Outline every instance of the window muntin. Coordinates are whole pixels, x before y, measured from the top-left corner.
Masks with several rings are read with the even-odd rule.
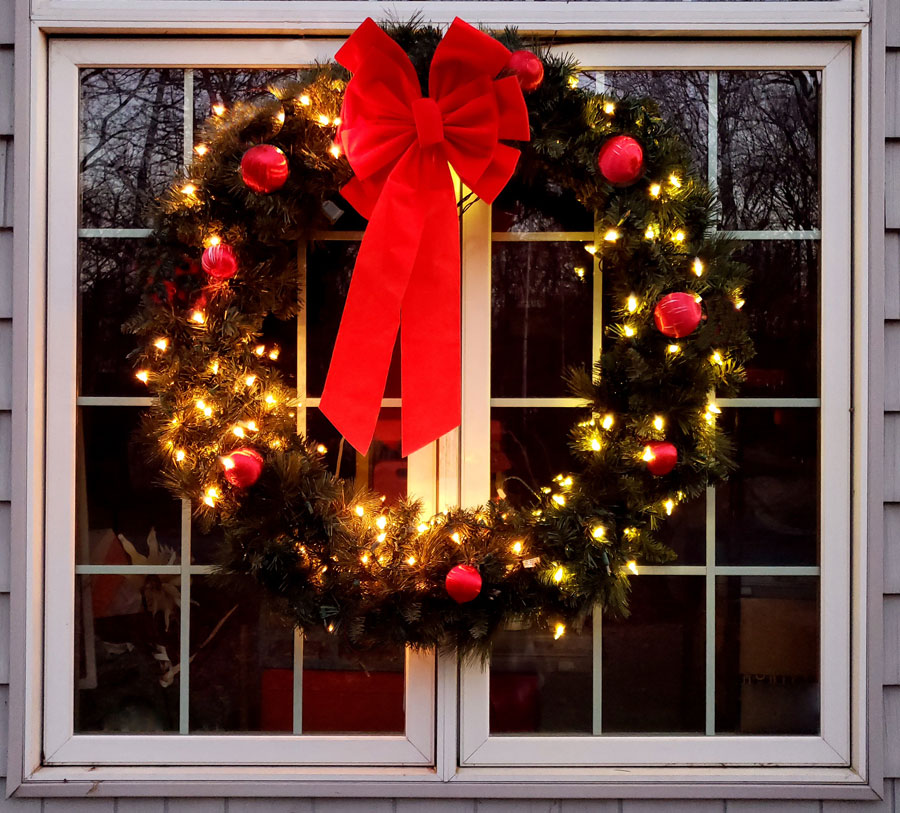
[[[485,278],[470,274],[465,284],[464,297],[467,307],[464,316],[466,323],[465,347],[466,353],[466,387],[467,397],[464,406],[465,422],[461,430],[440,442],[440,457],[442,465],[437,482],[428,487],[427,498],[440,497],[439,505],[455,502],[460,498],[465,502],[472,502],[482,499],[489,489],[490,459],[488,453],[491,434],[490,407],[479,401],[482,395],[489,395],[490,370],[477,362],[479,355],[483,358],[485,339],[490,327],[489,308],[484,312],[484,301],[490,302],[490,277]],[[489,255],[490,212],[481,212],[482,207],[473,207],[464,225],[464,261],[469,269],[486,267]],[[462,715],[463,719],[462,752],[465,759],[467,745],[471,744],[471,733],[479,734],[470,724],[472,709],[477,707],[468,691],[471,687],[471,675],[464,670],[463,681]],[[97,762],[108,761],[114,763],[121,759],[114,746],[115,737],[109,737],[104,744],[92,738],[84,738],[83,745],[90,747]],[[193,761],[191,737],[187,736],[174,740],[169,738],[167,742],[167,761],[180,760],[189,762]],[[797,743],[793,741],[782,740],[788,747],[768,749],[766,753],[774,761],[782,761],[786,764],[796,764],[798,760],[798,746],[815,745],[810,742]],[[546,760],[546,753],[556,747],[556,743],[547,740],[543,758],[526,749],[514,748],[514,752],[499,761],[506,764],[542,762]],[[622,745],[621,754],[636,764],[644,764],[652,760],[652,749],[646,748],[647,738],[642,749],[633,749],[626,738],[616,738]],[[811,748],[803,752],[802,762],[808,763],[833,761],[833,751],[828,748],[815,749]],[[678,741],[684,744],[690,757],[687,761],[702,763],[704,753],[713,753],[689,737]],[[816,66],[816,48],[807,47],[796,54],[796,58],[784,62],[805,67]],[[837,595],[838,600],[834,606],[837,621],[850,617],[846,612],[846,601],[841,599],[840,591],[835,592],[834,588],[841,585],[832,575],[830,595]],[[209,761],[240,761],[240,757],[234,760],[235,748],[221,748],[217,745],[210,752]],[[326,747],[316,754],[319,762],[344,762],[347,755],[340,755],[337,749]],[[458,474],[454,473],[453,463],[459,455],[453,456],[457,437],[461,437],[463,454],[467,465],[460,467]],[[70,748],[63,748],[55,753],[60,762],[80,761],[76,751]],[[729,64],[722,51],[706,44],[710,53],[715,51],[709,60],[709,64]],[[144,755],[150,753],[146,761],[154,761],[152,753],[141,748],[131,750],[129,762],[144,761]],[[420,462],[423,471],[432,471],[434,466],[435,450],[428,450],[426,457]],[[836,79],[832,85],[835,101],[841,101],[841,85]],[[485,764],[499,764],[497,759],[485,750],[482,754]],[[130,56],[126,57],[120,48],[119,55],[111,64],[128,64]],[[611,762],[591,753],[587,764],[598,764]],[[583,760],[573,759],[561,752],[565,764],[586,764]],[[305,761],[299,751],[287,756],[288,761]],[[57,420],[55,426],[58,437],[65,437],[64,426]],[[840,639],[842,633],[839,628],[829,643],[833,650],[840,641],[835,642],[834,638]],[[309,413],[314,416],[315,396],[308,398]],[[840,369],[841,353],[834,353],[830,356],[839,363],[835,366]],[[495,408],[524,406],[517,403],[509,404],[497,404]],[[754,761],[751,751],[745,748],[746,761]],[[832,211],[833,222],[837,223],[840,212]],[[839,459],[841,455],[833,453],[840,450],[832,449],[832,460]],[[348,243],[359,236],[344,235]],[[838,171],[837,186],[845,181]],[[121,237],[138,237],[142,235],[124,233]],[[48,681],[48,688],[52,691],[54,681],[51,677]],[[589,231],[587,236],[577,238],[587,240],[594,236]],[[570,404],[554,405],[567,410]],[[710,761],[720,761],[719,756],[709,757]],[[849,223],[849,215],[844,211],[845,223]],[[838,394],[846,390],[846,383],[844,389],[836,388]],[[64,108],[61,112],[63,119],[67,112]],[[561,228],[574,228],[561,223]],[[839,250],[833,257],[842,256]],[[130,742],[136,742],[137,738],[129,738]],[[386,758],[385,762],[399,761]],[[235,737],[233,742],[238,742],[241,738]],[[58,222],[64,225],[65,217]],[[84,406],[92,406],[89,400]],[[831,70],[833,77],[838,72]],[[846,108],[846,97],[842,101]],[[48,510],[48,524],[51,517]],[[56,305],[61,300],[55,298]],[[734,47],[729,43],[728,50]],[[51,431],[54,422],[51,418]],[[71,82],[71,70],[68,76]],[[56,252],[58,261],[60,252]],[[472,303],[478,303],[474,309]],[[64,388],[59,394],[65,394]],[[755,61],[748,58],[748,63]],[[410,469],[414,468],[412,460]],[[840,520],[839,511],[836,515]],[[172,743],[177,743],[173,749]],[[838,229],[833,234],[837,235]],[[843,575],[847,572],[844,568]]]

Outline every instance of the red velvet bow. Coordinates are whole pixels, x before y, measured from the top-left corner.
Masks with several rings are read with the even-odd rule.
[[[461,412],[460,381],[460,237],[456,193],[448,162],[467,186],[488,203],[493,202],[514,171],[520,151],[501,143],[501,139],[529,139],[528,113],[516,77],[495,78],[509,62],[510,52],[494,39],[456,18],[436,50],[429,70],[429,97],[423,97],[414,67],[400,46],[368,18],[341,47],[335,59],[354,73],[344,95],[339,136],[355,176],[341,192],[369,222],[358,256],[321,402],[320,408],[352,446],[366,454],[373,437],[398,329],[401,333],[402,453],[407,455],[459,425]]]

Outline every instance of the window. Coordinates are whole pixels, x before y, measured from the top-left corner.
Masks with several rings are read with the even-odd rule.
[[[723,400],[742,464],[732,481],[673,517],[669,540],[680,556],[668,566],[638,566],[631,622],[596,620],[584,632],[555,642],[525,630],[504,631],[488,668],[421,653],[383,652],[360,664],[348,660],[317,633],[299,634],[259,615],[257,595],[231,597],[213,588],[213,542],[192,525],[190,509],[161,492],[129,439],[146,399],[133,385],[120,324],[137,302],[137,264],[149,262],[144,206],[194,150],[194,129],[214,104],[252,95],[303,65],[330,58],[340,43],[328,40],[85,40],[56,40],[51,44],[47,388],[46,606],[43,743],[50,766],[219,765],[345,766],[343,771],[400,766],[423,780],[510,777],[515,767],[590,768],[594,780],[614,766],[848,766],[851,756],[850,569],[851,45],[841,42],[612,42],[565,47],[585,66],[582,81],[657,98],[683,131],[724,204],[720,230],[734,232],[757,276],[748,298],[759,355],[741,399]],[[589,364],[600,349],[606,309],[601,270],[582,249],[595,238],[591,215],[551,189],[540,199],[524,199],[513,187],[491,208],[478,202],[463,214],[463,423],[431,447],[402,460],[395,437],[399,400],[389,386],[374,447],[367,459],[345,450],[316,407],[363,223],[351,210],[301,252],[307,304],[297,323],[268,325],[299,385],[298,427],[326,444],[331,467],[392,497],[421,496],[427,510],[488,500],[501,488],[515,495],[515,476],[538,487],[567,466],[562,440],[576,413],[558,374],[568,364]],[[761,641],[777,617],[779,634]]]

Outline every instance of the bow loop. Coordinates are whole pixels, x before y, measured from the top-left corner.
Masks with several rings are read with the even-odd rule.
[[[365,454],[373,438],[396,335],[400,330],[402,387],[402,453],[407,455],[460,424],[460,261],[458,209],[450,165],[474,192],[491,203],[513,173],[520,152],[500,140],[529,138],[528,114],[516,77],[496,78],[508,63],[511,54],[501,43],[456,18],[436,48],[429,71],[429,97],[423,97],[415,69],[401,47],[368,18],[347,41],[335,58],[354,74],[345,91],[339,137],[355,176],[342,190],[347,201],[370,220],[359,253],[319,408],[356,449]]]

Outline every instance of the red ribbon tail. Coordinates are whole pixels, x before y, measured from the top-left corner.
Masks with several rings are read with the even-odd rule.
[[[401,331],[402,411],[402,455],[406,456],[428,444],[460,424],[461,414],[460,267],[460,240],[456,201],[452,185],[448,184],[432,197],[427,219],[428,233],[423,236],[402,307]]]
[[[374,435],[400,320],[400,312],[424,228],[425,209],[408,187],[389,179],[372,215],[358,255],[319,408],[352,446],[362,454],[367,454]]]

